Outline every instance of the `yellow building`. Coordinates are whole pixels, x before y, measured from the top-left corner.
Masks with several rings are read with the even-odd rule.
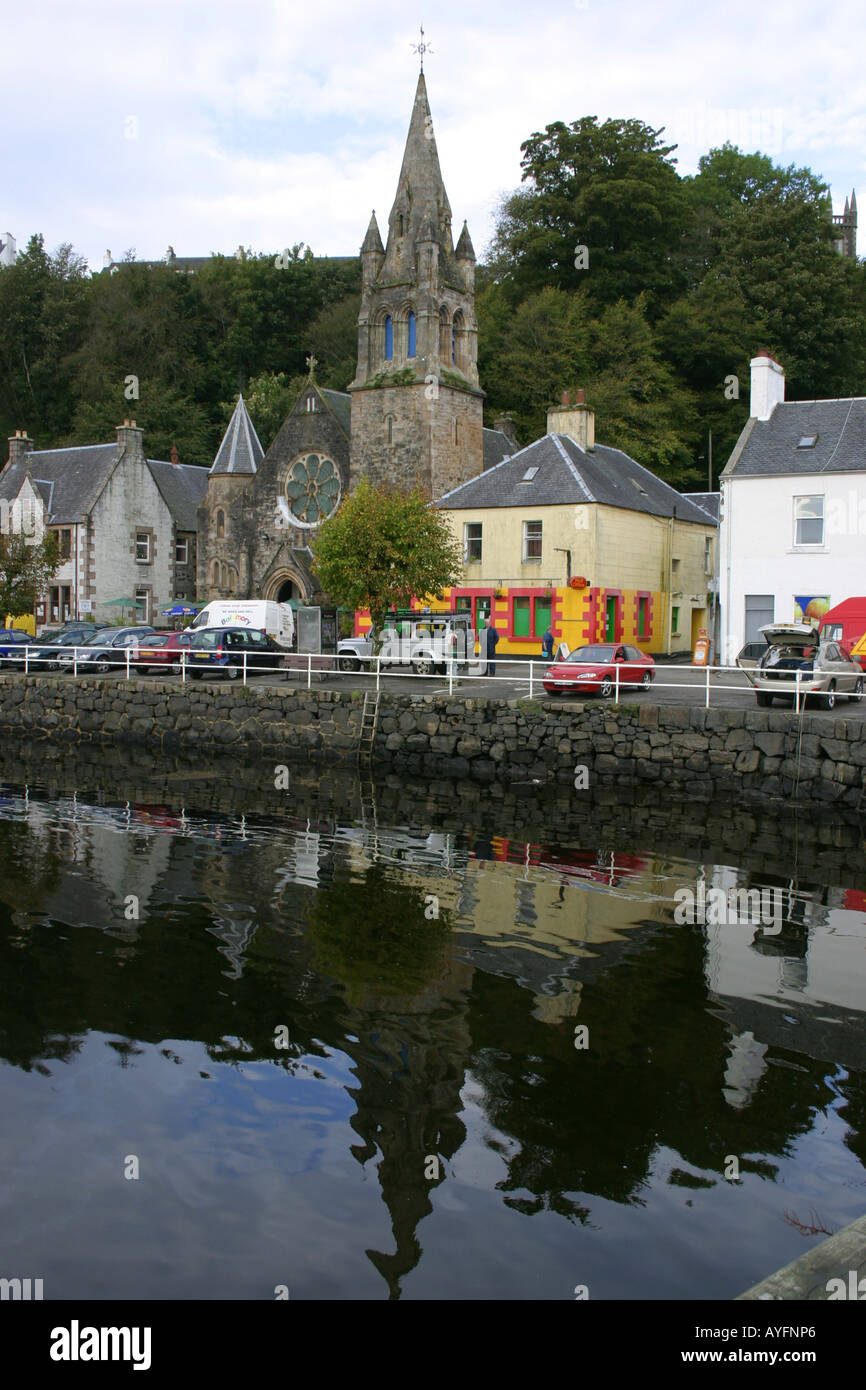
[[[594,412],[580,400],[573,405],[565,395],[562,406],[549,410],[547,435],[438,499],[435,505],[445,511],[464,554],[462,581],[431,608],[471,611],[475,629],[491,616],[500,636],[499,652],[538,654],[547,627],[571,649],[592,641],[626,641],[653,653],[674,654],[693,650],[700,629],[713,630],[717,527],[713,516],[616,448],[595,444]]]

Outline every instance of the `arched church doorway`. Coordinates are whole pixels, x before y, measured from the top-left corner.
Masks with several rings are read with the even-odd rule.
[[[277,592],[276,597],[276,601],[282,603],[292,600],[302,600],[302,595],[299,588],[294,582],[287,580],[282,583]]]

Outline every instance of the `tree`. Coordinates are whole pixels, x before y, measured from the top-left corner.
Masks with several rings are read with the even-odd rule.
[[[49,580],[54,576],[61,562],[58,537],[53,532],[45,535],[41,541],[34,542],[21,533],[0,536],[0,614],[22,615],[32,613],[35,602],[45,591]]]
[[[584,117],[570,125],[555,121],[521,145],[523,177],[530,185],[507,198],[502,207],[491,259],[493,271],[519,295],[549,286],[570,290],[584,286],[592,303],[599,307],[646,292],[651,316],[655,316],[680,288],[672,257],[691,215],[683,186],[670,157],[676,147],[663,144],[659,131],[635,119],[598,122],[597,117]],[[587,247],[589,263],[579,269],[577,246]]]
[[[369,609],[373,624],[374,650],[378,651],[386,615],[392,607],[407,606],[413,597],[441,596],[444,588],[458,582],[463,558],[443,513],[431,507],[419,489],[407,494],[395,488],[375,488],[363,477],[332,517],[323,524],[311,545],[314,557],[314,569],[323,588],[340,605]]]

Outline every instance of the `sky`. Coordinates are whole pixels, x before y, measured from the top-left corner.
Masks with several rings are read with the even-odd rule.
[[[145,6],[122,0],[33,0],[6,8],[0,64],[4,104],[0,233],[10,232],[22,250],[33,232],[42,232],[48,250],[68,241],[98,271],[108,250],[118,260],[132,247],[138,259],[159,259],[171,244],[178,255],[278,251],[302,242],[319,255],[356,255],[374,207],[383,227],[393,199],[417,80],[419,28],[425,28],[425,73],[440,159],[457,231],[466,217],[479,259],[490,240],[500,199],[520,184],[520,143],[553,121],[634,117],[664,130],[683,174],[695,173],[700,155],[725,140],[813,170],[831,185],[835,212],[855,187],[866,224],[866,8],[860,1],[742,0],[442,0],[434,7],[379,0],[371,7],[349,0],[206,0],[150,0]]]

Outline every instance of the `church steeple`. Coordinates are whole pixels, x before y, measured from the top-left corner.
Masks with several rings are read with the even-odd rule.
[[[474,250],[465,224],[456,253],[452,235],[452,211],[442,176],[423,71],[419,76],[384,249],[374,214],[362,246],[362,293],[358,324],[358,364],[352,392],[351,483],[365,473],[377,480],[419,482],[432,497],[482,471],[481,393],[477,373],[477,326],[474,303]],[[401,470],[397,465],[401,449],[405,451]]]

